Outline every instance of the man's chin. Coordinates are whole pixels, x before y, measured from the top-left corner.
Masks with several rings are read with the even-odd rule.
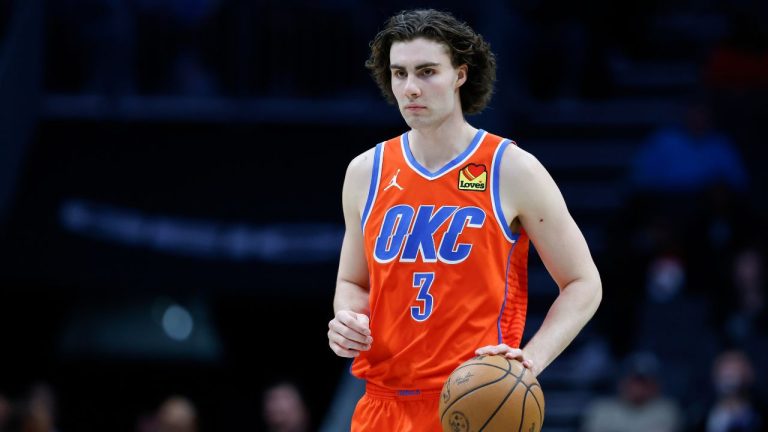
[[[424,116],[405,113],[403,117],[405,121],[408,126],[414,129],[421,127],[428,126],[431,122],[428,118]]]

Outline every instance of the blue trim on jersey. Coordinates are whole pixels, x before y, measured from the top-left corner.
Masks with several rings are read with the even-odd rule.
[[[459,155],[436,172],[431,172],[425,168],[416,160],[411,151],[407,132],[403,134],[403,144],[406,156],[410,164],[422,174],[429,178],[434,178],[439,176],[453,168],[463,161],[468,155],[474,151],[479,144],[481,138],[485,131],[481,129],[479,129],[468,147]]]
[[[508,221],[506,221],[501,204],[500,191],[499,193],[500,172],[501,160],[505,150],[512,141],[504,140],[499,146],[495,155],[491,172],[493,203],[494,210],[506,237],[513,242],[516,243],[520,235],[519,233],[513,233],[511,229]]]
[[[361,221],[361,227],[363,231],[369,214],[375,198],[378,187],[380,174],[380,165],[383,143],[378,143],[375,149],[371,179],[369,190]]]
[[[503,336],[501,326],[501,321],[506,306],[509,287],[508,285],[511,260],[515,247],[517,243],[515,242],[511,247],[508,255],[507,266],[505,274],[504,298],[497,322],[498,336],[498,344],[503,344]]]

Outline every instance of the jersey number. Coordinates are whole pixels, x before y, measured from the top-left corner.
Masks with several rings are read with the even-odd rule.
[[[416,299],[422,303],[418,306],[411,306],[411,315],[414,320],[421,322],[429,318],[433,309],[433,298],[429,291],[434,281],[434,273],[414,273],[413,282],[413,287],[419,289]]]

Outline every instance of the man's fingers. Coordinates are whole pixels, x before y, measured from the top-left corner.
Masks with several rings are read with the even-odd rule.
[[[344,357],[351,358],[359,356],[359,351],[349,349],[345,348],[334,342],[330,343],[331,350],[339,356]]]
[[[373,340],[371,336],[363,334],[353,329],[334,319],[329,324],[329,328],[331,332],[334,332],[342,336],[346,339],[365,345],[370,345]]]
[[[357,314],[356,319],[357,323],[359,323],[361,328],[364,330],[362,333],[368,335],[370,335],[370,331],[369,318],[367,315],[363,314]]]
[[[359,351],[366,351],[370,349],[370,343],[362,343],[346,338],[343,334],[329,330],[328,336],[330,341],[336,344],[345,349],[349,349]]]
[[[476,355],[492,355],[505,354],[509,352],[516,351],[523,352],[518,349],[514,349],[505,344],[501,344],[499,345],[491,345],[479,348],[475,352]]]
[[[359,314],[349,311],[341,311],[336,314],[337,320],[346,326],[366,336],[370,336],[369,320],[367,316],[363,314]]]
[[[526,359],[522,350],[516,350],[520,352],[519,353],[511,352],[505,354],[505,357],[510,359],[514,359],[520,361],[524,367],[528,369],[532,369],[533,367],[533,363],[530,359]]]
[[[363,351],[367,351],[372,348],[370,345],[362,344],[345,338],[339,334],[335,333],[329,332],[328,339],[331,343],[335,344],[341,348],[345,350],[356,351],[356,352]]]
[[[523,365],[525,367],[529,369],[533,369],[533,362],[525,357],[525,352],[521,349],[517,348],[513,348],[505,344],[498,345],[492,345],[481,347],[475,351],[475,355],[503,355],[509,359],[514,359],[520,361]]]
[[[334,318],[329,323],[329,328],[328,335],[330,348],[338,355],[344,357],[355,357],[359,356],[361,351],[366,351],[370,349],[373,341],[369,326],[369,320],[368,316],[350,311],[339,311]]]
[[[505,353],[504,354],[505,358],[521,360],[521,361],[524,359],[522,350],[516,349],[513,350]]]

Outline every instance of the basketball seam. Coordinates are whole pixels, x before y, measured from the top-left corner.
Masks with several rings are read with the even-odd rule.
[[[539,416],[541,423],[540,427],[543,427],[543,423],[544,415],[541,405],[536,396],[531,390],[532,387],[536,386],[540,388],[541,390],[541,386],[535,383],[534,383],[529,386],[528,385],[528,390],[536,403],[539,411]]]
[[[521,414],[520,419],[520,423],[518,428],[518,432],[521,432],[525,418],[525,405],[528,394],[531,391],[528,387],[523,397],[522,404]]]
[[[483,431],[486,426],[488,425],[498,412],[510,396],[515,390],[517,386],[521,383],[523,376],[525,372],[524,368],[520,376],[516,376],[516,381],[515,383],[501,402],[479,430],[479,432]],[[511,370],[511,362],[506,358],[508,364]],[[523,382],[523,386],[527,387]],[[527,389],[526,394],[527,396]],[[524,409],[524,402],[523,407]],[[525,395],[524,398],[525,401]]]
[[[486,363],[475,363],[466,365],[459,368],[457,370],[461,369],[468,366],[475,365],[483,365],[499,369],[506,372],[503,376],[500,377],[493,381],[486,383],[471,390],[467,392],[460,396],[449,405],[445,407],[445,410],[441,414],[440,418],[441,423],[445,415],[451,407],[466,396],[480,389],[493,384],[497,383],[501,381],[509,375],[515,376],[519,381],[519,377],[511,373],[511,363],[507,360],[508,365],[508,369],[504,369],[495,365],[490,365]]]

